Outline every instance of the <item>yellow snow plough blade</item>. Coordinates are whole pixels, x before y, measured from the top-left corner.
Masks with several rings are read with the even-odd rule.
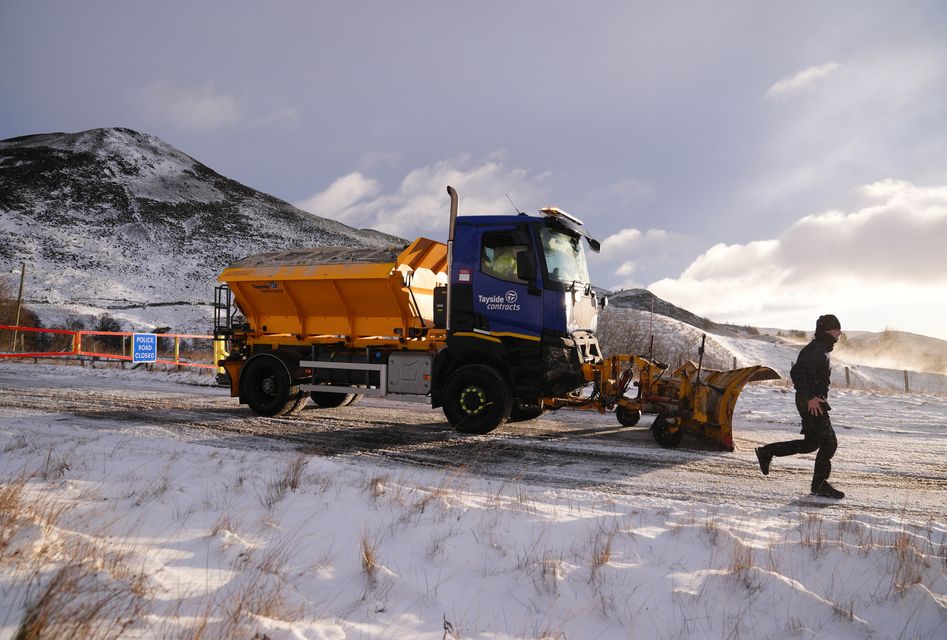
[[[548,409],[570,408],[603,412],[614,410],[620,423],[627,427],[635,425],[642,414],[656,414],[651,429],[655,440],[663,447],[676,447],[686,431],[711,441],[730,451],[734,449],[732,430],[733,411],[740,394],[748,382],[780,379],[779,375],[769,367],[760,365],[725,371],[703,369],[691,362],[687,362],[669,374],[667,365],[646,357],[624,354],[607,357],[600,363],[588,363],[583,370],[587,381],[593,384],[594,391],[590,397],[576,396],[542,398],[542,406]],[[633,380],[638,389],[637,397],[624,395]]]
[[[745,385],[749,382],[780,379],[780,376],[772,369],[765,366],[754,366],[725,371],[709,370],[702,370],[697,382],[697,367],[689,361],[673,373],[673,378],[680,381],[680,387],[678,391],[681,407],[677,417],[684,428],[706,439],[716,442],[730,452],[734,449],[732,426],[733,413],[737,400]]]

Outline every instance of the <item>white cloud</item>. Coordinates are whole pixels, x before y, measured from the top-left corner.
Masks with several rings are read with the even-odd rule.
[[[666,273],[682,247],[693,246],[693,238],[661,229],[649,229],[644,231],[634,228],[624,228],[603,239],[601,253],[590,253],[590,262],[593,268],[593,277],[596,283],[614,290],[645,287],[640,278],[647,277],[644,272],[652,269],[658,269]]]
[[[766,94],[767,98],[774,99],[782,99],[812,87],[814,83],[830,74],[840,66],[836,63],[832,62],[824,65],[810,67],[798,72],[790,77],[781,79],[770,87]]]
[[[241,119],[242,109],[240,102],[233,96],[217,91],[212,84],[190,87],[178,87],[157,81],[140,90],[138,98],[149,117],[168,121],[184,129],[204,130],[216,128],[236,123]]]
[[[350,210],[364,200],[375,197],[380,192],[380,184],[375,180],[367,178],[358,172],[353,172],[336,180],[326,190],[294,204],[299,208],[321,216],[340,219],[338,215],[344,217],[344,213]]]
[[[629,244],[637,242],[642,236],[642,232],[635,228],[627,228],[619,231],[609,236],[602,242],[603,252],[608,253],[612,251],[617,251]]]
[[[674,237],[670,232],[660,229],[649,229],[643,232],[635,228],[625,228],[607,237],[602,242],[602,256],[608,256],[619,253],[631,247],[640,248],[640,245],[654,246],[660,244],[666,243]]]
[[[867,185],[861,190],[871,204],[851,213],[835,211],[803,217],[775,239],[733,245],[717,244],[700,256],[677,277],[654,282],[649,288],[656,294],[692,311],[723,321],[750,322],[757,325],[806,327],[821,313],[832,312],[842,318],[845,327],[869,330],[893,326],[947,338],[947,264],[944,254],[947,243],[947,187],[919,187],[904,181],[887,180]]]
[[[503,154],[498,153],[476,162],[469,156],[460,156],[415,169],[406,174],[397,188],[389,193],[383,193],[379,182],[356,172],[338,179],[327,189],[295,204],[302,209],[358,227],[369,227],[410,239],[420,235],[435,238],[445,238],[448,224],[449,202],[445,187],[452,184],[460,194],[460,211],[461,215],[511,213],[512,208],[505,194],[510,194],[518,204],[537,201],[545,190],[543,186],[549,174],[532,175],[525,169],[509,167]]]

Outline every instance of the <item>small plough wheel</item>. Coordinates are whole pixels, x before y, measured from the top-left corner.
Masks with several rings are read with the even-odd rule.
[[[655,419],[651,427],[654,439],[660,446],[668,448],[674,448],[680,443],[683,437],[683,429],[678,425],[673,424],[662,414],[658,414]]]
[[[528,403],[522,403],[517,401],[513,403],[508,422],[519,422],[531,420],[537,418],[543,414],[544,410],[541,405]]]
[[[632,410],[620,405],[616,408],[615,413],[616,417],[619,423],[624,426],[629,427],[636,425],[640,419],[642,413],[638,410]]]

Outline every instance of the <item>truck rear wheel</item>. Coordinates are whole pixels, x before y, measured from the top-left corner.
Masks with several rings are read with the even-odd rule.
[[[241,400],[245,402],[254,413],[264,416],[278,416],[290,414],[301,409],[300,400],[301,392],[290,372],[290,365],[275,354],[260,354],[250,358],[242,368],[240,378]]]
[[[312,399],[319,408],[333,408],[352,405],[361,397],[359,394],[349,394],[330,392],[312,391],[310,395]]]
[[[513,402],[512,394],[505,380],[494,368],[480,364],[471,364],[462,367],[455,371],[448,380],[445,389],[443,410],[450,424],[460,432],[475,434],[485,434],[500,426],[509,418]]]

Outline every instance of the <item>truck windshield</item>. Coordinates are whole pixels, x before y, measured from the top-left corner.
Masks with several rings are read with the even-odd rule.
[[[545,260],[550,280],[570,285],[575,282],[583,285],[588,284],[590,280],[584,248],[580,237],[561,232],[544,226],[540,232]]]

